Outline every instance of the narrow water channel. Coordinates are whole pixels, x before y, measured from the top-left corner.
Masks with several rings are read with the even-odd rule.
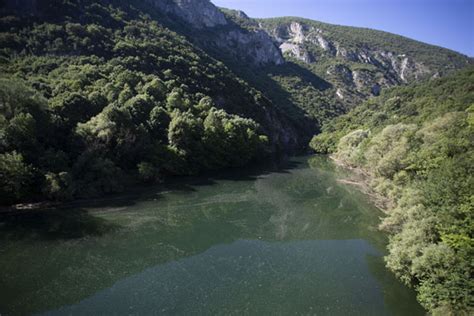
[[[326,157],[297,157],[272,168],[257,168],[225,172],[208,177],[181,179],[169,184],[102,200],[78,204],[63,209],[0,217],[0,315],[42,314],[46,315],[280,315],[424,315],[423,310],[415,300],[415,293],[397,281],[383,265],[387,237],[376,229],[382,215],[365,196],[352,187],[336,182],[347,172],[337,169]]]

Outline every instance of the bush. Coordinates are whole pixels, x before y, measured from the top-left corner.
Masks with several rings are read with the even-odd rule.
[[[0,154],[0,203],[5,205],[5,204],[14,202],[27,197],[31,190],[31,186],[33,182],[33,168],[25,163],[22,155],[14,151],[9,153]]]
[[[45,175],[45,181],[44,185],[43,190],[44,195],[50,199],[62,201],[69,200],[73,198],[74,194],[73,180],[71,176],[68,172],[61,172],[57,174],[50,172]]]
[[[152,164],[147,162],[142,162],[137,165],[138,172],[141,180],[142,181],[147,183],[151,183],[156,182],[160,180],[160,170]]]
[[[361,156],[360,147],[361,143],[368,138],[370,132],[362,130],[356,130],[352,132],[341,138],[337,146],[336,158],[350,164],[355,164],[357,160],[359,160]]]

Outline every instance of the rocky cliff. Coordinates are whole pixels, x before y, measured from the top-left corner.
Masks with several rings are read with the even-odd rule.
[[[160,9],[186,22],[187,37],[198,46],[222,61],[239,75],[261,90],[285,111],[296,112],[287,109],[287,105],[291,107],[297,107],[321,124],[357,105],[369,97],[379,95],[383,89],[440,76],[465,66],[471,62],[469,58],[455,52],[415,41],[389,33],[366,29],[340,26],[299,18],[251,19],[244,12],[216,7],[207,0],[186,1],[182,0],[150,0],[161,4]]]
[[[186,34],[189,40],[220,59],[232,61],[250,68],[258,68],[272,65],[276,66],[284,64],[285,60],[282,53],[270,35],[263,29],[251,29],[243,27],[227,16],[224,11],[216,7],[208,0],[145,0],[174,20],[184,22],[182,32]],[[293,150],[305,147],[310,135],[317,131],[317,126],[306,117],[302,117],[299,123],[299,128],[285,115],[273,108],[266,108],[262,113],[261,123],[265,130],[279,150]],[[236,17],[243,20],[252,21],[243,11],[235,11]]]
[[[340,60],[341,64],[329,67],[326,75],[339,77],[347,86],[354,87],[360,92],[368,89],[372,92],[378,93],[380,87],[386,87],[418,80],[430,76],[437,76],[437,71],[431,69],[423,63],[416,60],[414,56],[407,55],[368,46],[356,47],[346,47],[342,42],[328,38],[328,32],[314,26],[297,21],[293,21],[289,23],[284,23],[275,27],[268,27],[263,23],[259,24],[274,40],[283,52],[289,56],[308,64],[317,63],[327,59]],[[349,67],[345,67],[342,63],[355,63],[364,64],[372,68],[375,72],[368,69],[353,70]]]
[[[284,59],[280,51],[271,38],[265,31],[260,29],[250,30],[241,27],[232,21],[228,20],[222,11],[215,6],[208,0],[145,0],[172,18],[186,22],[185,27],[191,35],[188,37],[196,43],[196,44],[205,48],[214,48],[215,50],[241,62],[256,66],[261,66],[271,64],[279,65],[284,63]],[[240,18],[248,18],[243,12],[239,12]]]
[[[389,33],[367,29],[338,26],[299,18],[283,18],[279,19],[258,20],[258,27],[265,30],[273,39],[288,58],[298,60],[335,84],[339,89],[366,95],[371,94],[378,94],[382,88],[398,85],[435,77],[448,73],[452,70],[461,68],[472,62],[468,57],[452,51],[422,43]]]

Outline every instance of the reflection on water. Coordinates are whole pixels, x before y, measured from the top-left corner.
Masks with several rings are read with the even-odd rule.
[[[324,157],[294,159],[273,170],[259,168],[215,174],[210,177],[182,179],[166,186],[139,191],[113,199],[83,203],[72,208],[0,218],[0,313],[13,314],[41,313],[58,315],[113,314],[242,314],[413,315],[424,314],[414,298],[414,293],[403,286],[384,268],[382,258],[386,241],[384,235],[376,230],[381,213],[369,204],[363,195],[349,187],[338,184],[335,179],[344,174]]]

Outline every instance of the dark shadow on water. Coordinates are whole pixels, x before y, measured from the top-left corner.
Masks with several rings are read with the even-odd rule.
[[[101,236],[115,230],[119,229],[119,226],[112,224],[101,218],[93,216],[83,209],[53,209],[47,210],[23,212],[19,214],[5,214],[0,217],[0,229],[2,233],[0,238],[8,240],[18,240],[27,238],[31,238],[47,240],[64,240],[80,238],[88,236]]]
[[[163,192],[176,191],[186,193],[196,192],[196,187],[216,185],[218,181],[256,181],[259,177],[274,173],[288,173],[303,163],[298,161],[290,161],[287,157],[262,163],[257,163],[248,167],[211,171],[199,176],[187,176],[171,178],[164,183],[152,186],[138,186],[130,187],[124,192],[107,196],[99,199],[81,200],[66,203],[54,208],[12,212],[0,214],[0,240],[20,240],[29,238],[47,240],[60,240],[77,239],[89,236],[101,236],[121,228],[117,224],[113,224],[105,219],[94,215],[95,211],[106,212],[118,212],[123,211],[140,202],[159,200]]]

